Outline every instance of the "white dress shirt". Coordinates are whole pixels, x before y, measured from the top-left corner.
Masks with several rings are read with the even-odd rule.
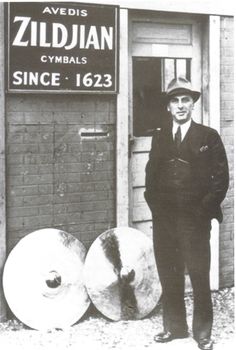
[[[180,126],[181,130],[181,140],[182,142],[185,136],[186,136],[187,132],[188,131],[191,124],[191,120],[192,122],[191,118],[190,120],[183,124],[179,124],[177,123],[173,120],[172,132],[173,138],[174,140],[175,136],[175,135],[179,126]]]

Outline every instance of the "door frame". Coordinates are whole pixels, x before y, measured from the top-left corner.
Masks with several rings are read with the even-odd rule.
[[[132,83],[129,78],[132,59],[129,52],[130,40],[129,11],[126,9],[120,9],[120,47],[119,52],[120,56],[119,67],[119,79],[121,88],[117,98],[117,127],[116,150],[116,223],[117,227],[129,225],[129,130],[129,124],[130,98],[129,94]],[[202,23],[204,35],[202,35],[202,75],[201,79],[202,85],[202,111],[204,124],[214,127],[220,133],[220,16],[205,16],[206,20]],[[219,224],[214,219],[212,223],[211,246],[212,253],[210,278],[211,282],[211,289],[215,290],[219,289]]]

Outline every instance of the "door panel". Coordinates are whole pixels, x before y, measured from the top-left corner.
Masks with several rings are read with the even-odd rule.
[[[192,24],[170,23],[162,23],[159,21],[141,22],[143,21],[134,20],[132,25],[133,33],[133,41],[136,45],[136,43],[142,43],[140,44],[146,43],[150,44],[151,43],[159,43],[185,45],[192,45]]]

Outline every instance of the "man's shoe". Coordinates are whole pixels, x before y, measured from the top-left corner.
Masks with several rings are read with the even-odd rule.
[[[187,332],[185,333],[174,334],[170,332],[162,332],[154,336],[154,341],[161,343],[164,343],[169,342],[175,339],[180,339],[189,337]]]
[[[209,338],[203,338],[205,339],[200,339],[198,342],[198,347],[202,350],[212,350],[213,348],[213,341]]]

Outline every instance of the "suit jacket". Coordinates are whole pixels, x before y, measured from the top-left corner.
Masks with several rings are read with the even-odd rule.
[[[193,180],[199,189],[199,195],[200,199],[199,208],[199,215],[207,215],[209,219],[216,218],[222,223],[223,217],[220,205],[225,197],[229,184],[229,175],[228,164],[225,149],[221,139],[217,131],[209,127],[198,124],[192,121],[189,129],[180,147],[185,160],[189,161],[192,167]],[[144,193],[145,198],[153,214],[156,214],[158,205],[160,205],[158,184],[161,166],[163,161],[171,157],[174,145],[171,126],[155,131],[152,140],[152,145],[148,162],[146,166],[146,189]]]

